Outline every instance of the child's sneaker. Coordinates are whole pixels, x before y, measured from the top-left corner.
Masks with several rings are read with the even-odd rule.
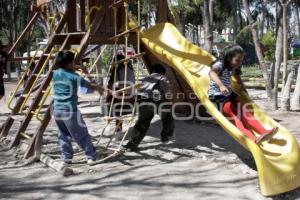
[[[66,165],[71,164],[72,164],[72,159],[64,159],[63,161]]]
[[[167,143],[171,141],[174,141],[175,140],[174,135],[174,133],[168,134],[162,134],[161,132],[161,142],[163,143]]]
[[[138,147],[134,144],[130,142],[129,141],[126,145],[122,145],[124,149],[125,148],[128,152],[128,150],[132,152],[134,152],[138,151]]]
[[[101,159],[102,159],[102,155],[101,157],[98,153],[96,157],[97,158],[91,159],[93,158],[88,158],[87,160],[87,164],[92,164],[97,161]]]

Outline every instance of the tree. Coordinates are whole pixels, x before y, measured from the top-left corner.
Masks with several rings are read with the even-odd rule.
[[[273,87],[272,94],[272,104],[274,110],[278,109],[278,87],[280,75],[280,69],[282,61],[283,49],[283,19],[282,6],[278,4],[276,4],[276,45],[274,59],[271,69],[271,80],[270,78],[272,89]]]
[[[268,97],[271,98],[272,96],[272,88],[269,79],[268,69],[264,60],[264,58],[260,48],[260,44],[258,34],[258,28],[257,23],[254,19],[251,13],[249,4],[248,0],[242,0],[244,9],[248,20],[251,27],[251,30],[253,42],[255,46],[256,53],[258,58],[259,64],[262,71],[263,77],[265,81],[266,85],[266,89]]]
[[[295,110],[300,111],[300,62],[298,65],[298,76],[297,76],[295,88],[293,96],[291,100],[291,110]]]
[[[194,1],[186,0],[174,0],[170,2],[172,4],[171,8],[177,19],[177,21],[180,21],[180,29],[183,35],[187,36],[189,34],[186,34],[187,29],[191,27],[191,25],[196,28],[187,31],[198,32],[199,25],[202,25],[204,30],[204,48],[210,52],[212,46],[213,40],[213,31],[217,31],[220,32],[227,27],[229,21],[233,21],[231,17],[232,13],[232,8],[234,5],[236,9],[239,4],[232,4],[225,0],[192,0]],[[242,19],[242,17],[239,18]]]
[[[212,20],[213,13],[210,12],[213,12],[213,7],[212,9],[213,4],[213,0],[204,0],[202,6],[201,5],[203,23],[204,29],[205,40],[204,41],[204,49],[208,51],[210,51],[212,47],[213,39],[212,24],[213,18]]]
[[[288,110],[290,102],[289,103],[290,98],[290,94],[292,81],[293,75],[293,71],[290,71],[289,76],[288,73],[287,69],[288,53],[288,16],[287,11],[288,13],[288,7],[292,0],[279,0],[283,10],[283,57],[283,70],[282,85],[283,91],[281,105],[281,109],[284,110]]]
[[[296,19],[298,31],[298,36],[300,39],[300,15],[299,17],[300,13],[300,0],[294,0],[294,4],[293,5]]]
[[[185,37],[186,35],[186,24],[187,24],[193,21],[193,22],[196,21],[198,18],[191,19],[195,16],[194,12],[196,12],[197,8],[195,4],[195,8],[191,6],[191,2],[187,0],[182,0],[180,1],[172,1],[171,4],[172,4],[171,8],[173,13],[175,14],[176,20],[179,26],[179,28],[181,32]],[[192,16],[194,16],[193,17],[189,17]],[[195,23],[191,23],[193,24]]]

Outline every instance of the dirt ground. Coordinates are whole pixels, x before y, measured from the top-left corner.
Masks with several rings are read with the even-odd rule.
[[[68,177],[64,177],[40,162],[31,164],[22,159],[22,155],[19,149],[9,149],[4,142],[0,142],[0,199],[68,199],[72,200],[87,199],[126,199],[130,200],[141,199],[181,199],[251,199],[255,200],[272,199],[277,200],[300,199],[300,189],[291,192],[270,198],[263,197],[260,193],[257,174],[254,161],[250,153],[245,150],[215,123],[211,122],[187,121],[176,121],[175,141],[168,144],[161,144],[158,133],[161,129],[161,124],[157,116],[153,121],[147,136],[141,145],[141,151],[137,153],[129,152],[118,158],[109,162],[95,166],[78,165],[74,167],[78,174]],[[92,135],[97,135],[106,123],[99,115],[99,106],[91,104],[88,100],[81,100],[80,109]],[[294,123],[299,121],[300,113],[275,111],[269,114],[294,133],[300,142],[299,123]],[[45,145],[42,151],[54,154],[58,151],[55,125],[52,121],[45,134]],[[269,110],[263,91],[253,91],[249,93],[264,109]],[[3,123],[9,113],[5,103],[1,101],[0,123]],[[34,121],[29,127],[28,134],[33,133],[39,122]],[[10,134],[14,134],[20,122],[16,122]],[[9,91],[15,86],[11,83],[7,83],[6,86]]]

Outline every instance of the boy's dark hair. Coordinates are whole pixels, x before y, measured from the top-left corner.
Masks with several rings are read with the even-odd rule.
[[[156,73],[164,75],[166,74],[166,69],[160,64],[157,64],[153,65],[150,69],[150,73]]]
[[[75,55],[73,52],[65,50],[64,50],[62,51],[61,51],[57,54],[56,63],[57,66],[63,68],[70,63],[74,61]]]

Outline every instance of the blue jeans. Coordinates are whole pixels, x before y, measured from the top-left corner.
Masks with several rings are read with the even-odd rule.
[[[62,158],[63,160],[72,159],[73,157],[73,150],[71,140],[74,139],[84,151],[88,159],[96,159],[97,155],[96,151],[92,143],[91,137],[88,132],[86,125],[81,115],[80,111],[57,110],[54,110],[54,115],[55,121],[58,127],[58,136],[59,144],[61,148]]]

